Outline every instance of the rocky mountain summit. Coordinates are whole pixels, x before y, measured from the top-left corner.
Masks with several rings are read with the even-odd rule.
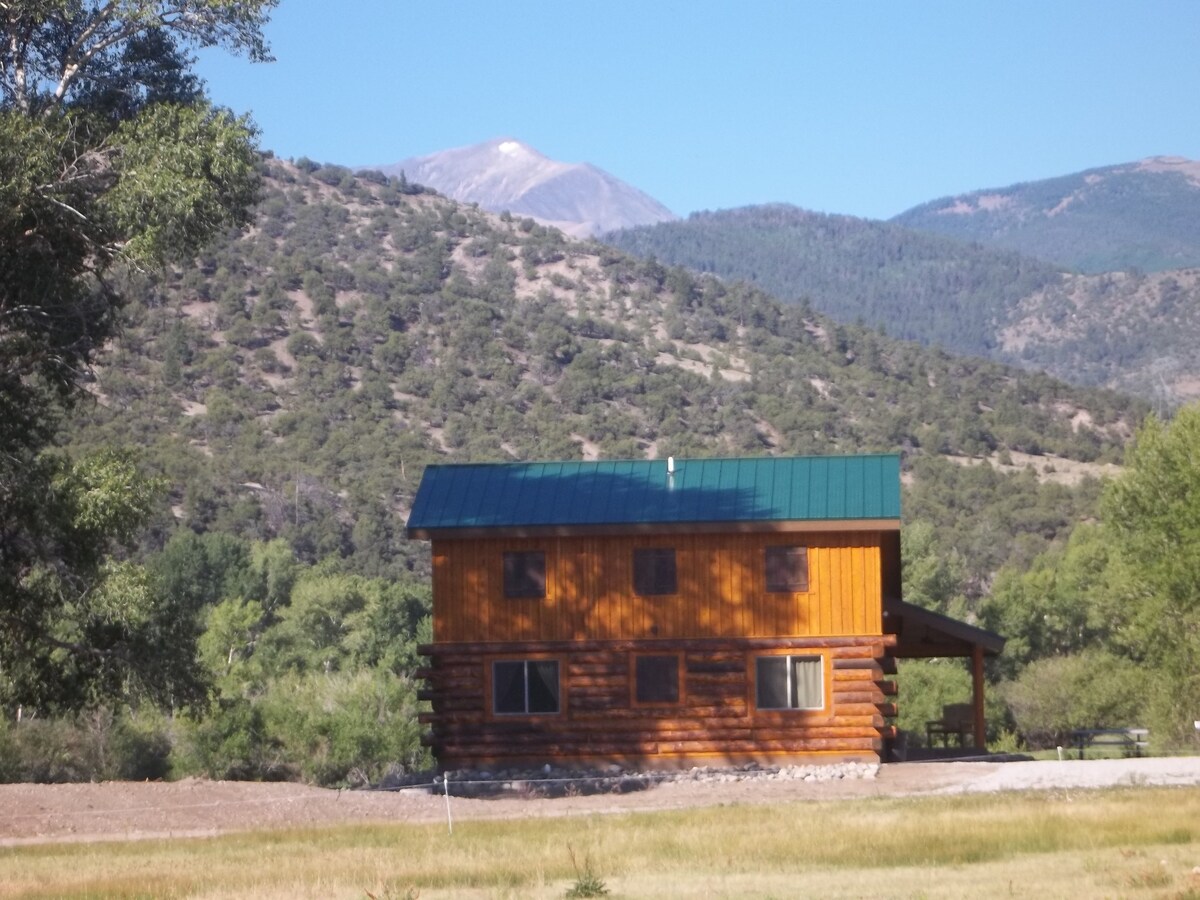
[[[500,138],[480,144],[457,148],[374,168],[394,177],[403,173],[408,181],[424,185],[460,202],[475,203],[486,210],[528,217],[577,237],[588,237],[610,230],[674,220],[676,216],[653,198],[589,163],[565,163],[548,158],[530,146],[510,138]]]

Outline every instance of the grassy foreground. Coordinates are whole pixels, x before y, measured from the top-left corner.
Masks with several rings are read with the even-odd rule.
[[[587,864],[615,897],[833,897],[1092,896],[1200,898],[1200,789],[1125,788],[1101,791],[1064,791],[930,798],[898,798],[759,806],[727,806],[684,811],[457,823],[451,837],[444,826],[384,825],[244,833],[213,838],[28,846],[0,850],[0,897],[305,897],[322,898],[563,897]]]

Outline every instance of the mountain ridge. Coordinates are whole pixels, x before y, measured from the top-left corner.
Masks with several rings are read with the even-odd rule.
[[[890,223],[1014,251],[1087,274],[1129,270],[1152,272],[1200,266],[1200,162],[1177,156],[1156,156],[998,188],[985,188],[928,201],[889,219]]]
[[[1132,392],[1166,409],[1200,397],[1200,283],[1193,269],[1083,273],[986,242],[900,224],[808,211],[782,203],[691,214],[687,219],[604,234],[603,240],[627,252],[727,278],[748,280],[786,301],[805,303],[841,321],[860,321],[906,339],[1046,371],[1068,381]],[[1178,158],[1154,159],[1138,170],[1144,179],[1148,168],[1158,165],[1173,180],[1200,181],[1200,166]],[[976,207],[1003,206],[986,192],[977,193]],[[1067,176],[1064,183],[1077,184],[1075,176]],[[1059,188],[1046,196],[1062,198]]]

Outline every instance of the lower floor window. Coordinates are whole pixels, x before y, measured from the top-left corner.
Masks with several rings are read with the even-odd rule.
[[[756,708],[765,710],[780,709],[820,709],[824,707],[823,662],[821,656],[802,656],[781,655],[757,657],[756,662]]]
[[[679,655],[640,655],[635,658],[635,686],[634,699],[637,704],[678,704],[680,700]]]
[[[492,670],[493,711],[498,714],[558,714],[560,707],[559,664],[557,660],[514,660],[494,662]]]

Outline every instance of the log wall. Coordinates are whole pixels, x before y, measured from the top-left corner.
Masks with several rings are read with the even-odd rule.
[[[419,718],[431,728],[426,737],[443,770],[517,764],[617,762],[638,767],[880,759],[884,740],[895,733],[887,718],[895,715],[893,682],[885,680],[886,655],[894,635],[860,637],[720,640],[535,642],[435,644],[421,647],[430,664],[421,673],[429,685],[422,695],[433,707]],[[819,710],[756,710],[753,663],[758,656],[779,653],[819,655],[824,663],[825,707]],[[559,713],[538,715],[497,715],[492,712],[490,664],[497,659],[558,659],[560,678]],[[633,657],[643,653],[680,655],[680,703],[645,707],[633,702]]]
[[[596,639],[713,638],[793,636],[874,635],[882,633],[882,532],[792,533],[759,533],[702,535],[549,537],[533,539],[434,539],[434,637],[436,642],[553,641]],[[633,593],[632,550],[641,547],[673,547],[676,551],[678,591],[670,596],[638,597]],[[502,553],[537,549],[546,553],[546,596],[535,600],[503,597]],[[770,544],[808,547],[808,591],[793,593],[767,593],[765,583],[764,548]]]

